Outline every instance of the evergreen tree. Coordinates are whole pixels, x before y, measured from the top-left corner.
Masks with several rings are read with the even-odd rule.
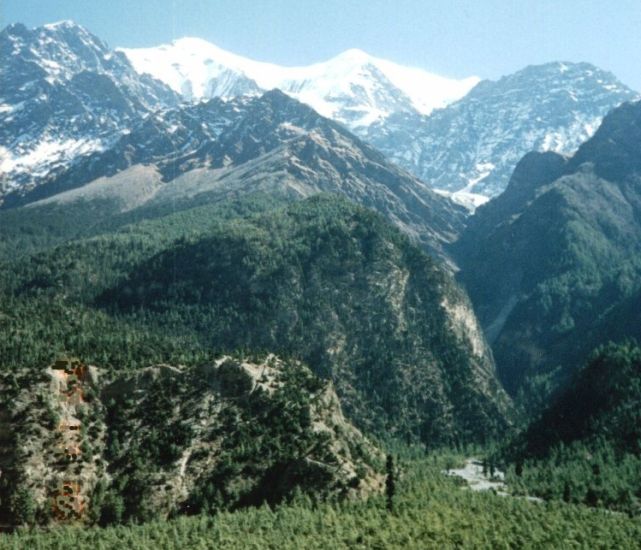
[[[395,487],[396,482],[395,481],[394,460],[392,455],[388,453],[386,463],[386,474],[387,472],[386,481],[386,497],[387,509],[392,512],[394,503],[393,502],[394,497],[396,488]]]
[[[122,497],[114,492],[107,492],[101,506],[99,523],[103,526],[113,524],[117,524],[121,522],[123,517],[125,507],[124,502]]]
[[[35,523],[36,505],[30,491],[27,488],[23,487],[17,490],[11,497],[10,502],[10,508],[15,523],[20,525],[27,524],[29,525]]]

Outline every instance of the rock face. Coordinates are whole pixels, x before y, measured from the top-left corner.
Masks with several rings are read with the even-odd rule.
[[[106,475],[106,463],[104,455],[105,426],[102,420],[103,408],[97,396],[99,385],[98,370],[73,359],[61,359],[45,371],[41,377],[27,375],[26,388],[19,389],[13,377],[13,386],[2,386],[2,432],[6,434],[0,453],[0,495],[2,523],[10,525],[38,522],[48,518],[58,523],[85,519],[89,512],[87,505],[98,480]]]
[[[13,192],[24,192],[40,184],[43,178],[66,168],[82,157],[105,149],[153,110],[178,103],[178,96],[160,82],[137,74],[123,54],[110,50],[106,44],[81,27],[69,21],[30,30],[20,24],[9,25],[0,34],[0,79],[3,83],[0,101],[0,199]]]
[[[456,247],[455,255],[462,269],[461,278],[468,290],[492,344],[500,375],[510,391],[516,392],[535,377],[550,376],[555,366],[564,365],[552,378],[558,382],[567,378],[593,348],[608,338],[618,340],[626,336],[639,337],[635,311],[641,285],[641,266],[639,262],[641,242],[641,150],[641,102],[623,105],[610,113],[594,136],[579,148],[574,157],[566,158],[551,153],[527,155],[518,166],[505,193],[478,210]]]
[[[315,378],[303,365],[270,355],[256,363],[224,356],[209,364],[194,368],[159,365],[103,382],[98,376],[99,370],[75,360],[59,361],[45,372],[46,380],[34,380],[22,391],[3,387],[3,404],[14,403],[14,408],[2,407],[3,442],[1,459],[2,475],[1,495],[3,522],[11,524],[26,522],[69,522],[100,523],[234,507],[281,501],[299,489],[319,497],[363,495],[381,490],[383,477],[377,471],[383,457],[344,417],[331,384]],[[24,518],[24,509],[33,511]]]
[[[469,193],[490,198],[499,195],[506,187],[517,162],[529,151],[548,151],[564,154],[573,153],[581,143],[594,134],[602,119],[610,110],[624,102],[638,98],[638,94],[625,86],[611,74],[586,63],[551,63],[538,66],[531,66],[495,81],[482,81],[460,100],[423,117],[404,113],[395,114],[371,126],[361,135],[393,160],[434,187],[458,194],[462,200]]]

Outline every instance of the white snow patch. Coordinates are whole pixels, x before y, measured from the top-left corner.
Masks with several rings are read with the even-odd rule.
[[[463,188],[454,192],[448,191],[444,189],[434,189],[434,191],[441,195],[449,198],[456,203],[467,208],[472,215],[477,208],[490,200],[490,197],[474,192],[475,186],[489,175],[490,175],[495,168],[494,164],[490,162],[484,162],[475,164],[473,176],[468,176],[468,180],[467,185]]]
[[[65,160],[71,160],[82,155],[101,150],[104,146],[100,140],[90,139],[51,140],[45,139],[36,144],[34,148],[23,155],[15,156],[5,149],[0,158],[0,173],[19,172],[30,172],[34,175],[44,175],[50,165]]]
[[[475,185],[489,175],[495,167],[494,163],[488,162],[481,163],[476,163],[474,170],[476,175],[468,179],[468,184],[464,190],[470,193],[475,186]]]
[[[289,122],[284,122],[279,125],[279,128],[288,131],[297,135],[306,135],[308,132],[304,129]]]
[[[48,30],[55,30],[66,27],[73,27],[77,25],[71,20],[61,20],[59,21],[43,25],[44,28]]]
[[[472,215],[478,207],[486,203],[490,200],[490,197],[476,193],[468,192],[464,190],[461,190],[453,192],[443,189],[438,189],[434,188],[433,190],[439,195],[447,197],[457,204],[466,208]]]

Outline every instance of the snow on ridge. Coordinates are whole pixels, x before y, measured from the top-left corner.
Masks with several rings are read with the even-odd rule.
[[[0,152],[0,173],[23,173],[27,172],[37,175],[44,175],[52,164],[64,163],[72,160],[77,157],[104,149],[104,144],[101,140],[88,138],[84,139],[65,139],[59,140],[48,138],[40,141],[29,151],[17,156],[6,149]]]
[[[62,20],[55,22],[42,25],[45,29],[52,30],[56,30],[62,28],[71,28],[80,26],[72,20]]]
[[[433,74],[419,68],[407,67],[382,59],[374,57],[359,49],[350,49],[326,61],[305,66],[289,67],[253,60],[227,51],[203,39],[186,37],[158,47],[129,49],[120,48],[138,72],[151,74],[191,100],[204,99],[211,88],[210,82],[230,70],[242,77],[252,80],[262,90],[279,89],[308,104],[325,116],[334,117],[341,107],[340,98],[353,97],[358,89],[359,116],[356,125],[367,125],[390,114],[391,107],[384,108],[381,104],[377,71],[411,101],[411,106],[421,114],[429,114],[433,109],[442,107],[462,97],[480,81],[477,77],[456,80]]]
[[[475,76],[459,80],[446,78],[423,70],[418,68],[402,66],[382,59],[376,59],[376,65],[394,85],[403,91],[412,101],[414,106],[419,113],[427,115],[436,108],[441,108],[463,97],[475,86],[480,82],[480,78]]]
[[[470,215],[474,214],[475,210],[479,207],[488,202],[490,198],[484,195],[465,190],[465,189],[452,192],[444,189],[433,188],[434,192],[441,196],[447,197],[455,203],[467,209]]]

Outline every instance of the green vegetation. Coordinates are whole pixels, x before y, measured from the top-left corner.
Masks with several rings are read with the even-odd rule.
[[[641,293],[641,181],[639,142],[636,138],[641,130],[641,102],[614,109],[607,117],[597,134],[580,148],[576,156],[568,160],[554,153],[530,153],[518,164],[506,192],[477,211],[454,250],[462,270],[461,277],[491,342],[500,378],[511,395],[530,412],[545,404],[554,390],[565,386],[593,349],[609,340],[620,342],[627,337],[641,338],[639,308]]]
[[[0,422],[8,438],[0,451],[2,522],[47,524],[51,515],[44,479],[19,480],[24,473],[63,471],[86,477],[81,492],[91,503],[82,520],[103,525],[280,502],[299,492],[323,499],[382,490],[383,478],[376,477],[376,453],[342,421],[326,421],[336,432],[318,432],[318,407],[325,407],[330,418],[340,415],[314,378],[297,376],[269,395],[243,396],[248,380],[229,371],[209,389],[187,377],[148,381],[150,364],[184,365],[187,373],[204,367],[225,351],[241,360],[274,351],[284,358],[302,358],[339,393],[344,411],[370,433],[421,440],[434,448],[445,443],[484,439],[506,427],[509,402],[494,379],[490,356],[478,351],[442,305],[468,307],[460,291],[431,259],[377,215],[336,198],[320,196],[289,207],[258,195],[240,201],[122,214],[105,204],[106,213],[95,211],[93,202],[66,209],[55,206],[0,213],[0,224],[8,231],[0,249]],[[85,363],[101,366],[100,387],[87,387],[86,398],[96,406],[77,410],[79,462],[58,461],[55,433],[64,416],[54,403],[45,369],[62,353],[82,358]],[[221,392],[223,405],[208,405],[208,391]],[[144,392],[144,396],[123,390],[122,380]]]
[[[394,505],[394,498],[396,491],[396,475],[394,463],[393,455],[389,454],[388,453],[386,461],[386,476],[385,491],[387,508],[389,511],[393,511]]]
[[[531,305],[517,305],[513,319],[537,319],[550,325],[549,362],[519,382],[523,409],[541,410],[563,379],[569,386],[503,453],[490,456],[488,470],[506,463],[506,480],[513,495],[539,495],[550,502],[542,504],[466,491],[439,473],[455,459],[442,455],[401,460],[388,456],[385,490],[362,501],[347,499],[384,464],[366,444],[340,444],[355,467],[339,480],[327,472],[340,470],[335,441],[351,440],[338,425],[334,441],[313,429],[312,412],[325,384],[301,369],[286,370],[282,388],[244,398],[253,383],[230,362],[213,379],[151,373],[149,364],[187,365],[185,372],[196,373],[225,351],[240,361],[276,352],[288,362],[300,358],[336,388],[345,412],[367,432],[392,440],[421,441],[426,451],[509,435],[510,404],[493,377],[491,359],[477,352],[442,304],[468,307],[463,295],[434,262],[376,214],[326,195],[291,205],[256,195],[243,200],[118,214],[106,204],[104,212],[80,205],[0,213],[0,227],[6,237],[0,246],[0,421],[12,420],[8,405],[46,382],[42,369],[63,351],[102,366],[109,384],[90,398],[103,404],[81,430],[83,454],[102,453],[113,483],[100,478],[93,488],[87,522],[106,529],[65,527],[48,534],[28,530],[0,538],[0,546],[62,547],[67,545],[105,547],[352,547],[636,547],[641,537],[638,516],[641,499],[640,375],[641,353],[633,344],[601,349],[575,378],[570,375],[577,348],[568,346],[577,330],[585,330],[585,342],[595,342],[604,334],[620,336],[620,326],[637,313],[637,260],[612,251],[591,224],[573,217],[575,201],[567,191],[564,200],[545,202],[526,215],[557,236],[554,252],[564,261],[539,267],[551,277],[532,281]],[[42,502],[27,484],[2,493],[5,510],[19,523],[47,523]],[[56,427],[61,417],[41,389],[33,390],[34,410],[21,427]],[[556,227],[548,208],[560,205],[575,223]],[[203,406],[211,389],[226,404],[221,410]],[[192,481],[183,487],[176,473],[183,461]],[[0,454],[0,467],[5,473],[7,460],[20,465],[15,455]],[[139,393],[121,390],[123,380]],[[605,513],[590,507],[606,507],[618,513]]]
[[[597,350],[585,367],[576,374],[567,389],[561,392],[543,414],[507,449],[507,456],[512,465],[508,470],[508,482],[516,492],[535,494],[544,498],[584,503],[593,506],[603,506],[633,514],[641,514],[641,348],[632,344],[605,346]]]
[[[11,238],[30,253],[18,257],[9,250],[2,279],[0,348],[3,354],[3,370],[19,377],[21,369],[42,367],[62,351],[113,369],[133,369],[159,362],[195,364],[221,352],[272,351],[286,357],[299,357],[321,377],[333,380],[347,414],[368,431],[425,441],[432,447],[455,441],[483,440],[506,428],[510,404],[494,378],[489,354],[473,352],[473,343],[458,329],[442,302],[461,309],[469,307],[463,295],[434,262],[379,216],[335,197],[317,197],[274,211],[274,203],[259,196],[238,202],[194,207],[172,213],[152,212],[149,219],[113,229],[116,220],[101,233],[40,249],[40,233],[31,249],[27,242],[27,219]]]
[[[541,418],[530,426],[525,435],[526,445],[525,452],[533,456],[542,456],[558,443],[569,444],[580,441],[586,443],[603,441],[611,445],[617,452],[641,455],[641,348],[633,343],[617,345],[611,344],[597,349],[585,367],[577,373],[569,387],[563,391],[543,414]]]
[[[8,399],[13,409],[0,419],[0,431],[12,440],[0,448],[0,525],[50,525],[53,519],[66,522],[61,498],[71,494],[69,513],[86,525],[144,521],[183,514],[219,511],[289,501],[296,495],[307,495],[315,501],[349,498],[382,490],[383,455],[344,419],[331,384],[316,377],[303,364],[270,355],[250,362],[247,357],[224,357],[192,368],[159,365],[117,375],[75,362],[58,361],[44,378],[33,378],[27,386]],[[56,408],[64,417],[65,421],[51,428],[45,409]],[[72,384],[74,400],[67,399],[72,368],[84,374]],[[67,370],[57,365],[76,365]]]
[[[124,548],[279,548],[407,548],[412,549],[439,548],[638,548],[641,537],[641,525],[638,520],[585,507],[562,503],[536,504],[521,499],[501,497],[488,493],[474,493],[461,488],[454,479],[445,478],[440,472],[452,458],[440,455],[425,459],[407,459],[400,461],[404,474],[397,484],[394,512],[388,512],[384,495],[358,501],[314,503],[303,497],[277,507],[264,506],[238,511],[177,518],[169,521],[96,529],[62,527],[51,532],[23,531],[10,535],[0,535],[0,548]]]
[[[561,444],[554,447],[548,454],[540,458],[518,459],[506,470],[506,481],[514,495],[534,495],[546,499],[606,508],[634,516],[639,520],[641,516],[641,457],[630,453],[618,453],[608,444],[597,444],[574,443],[567,446]]]

